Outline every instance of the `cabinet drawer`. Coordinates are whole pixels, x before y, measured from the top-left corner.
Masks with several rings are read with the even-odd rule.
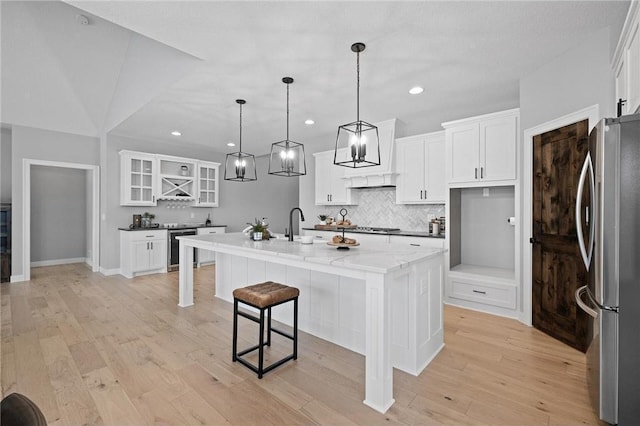
[[[130,241],[134,242],[137,241],[147,241],[161,239],[167,239],[167,230],[149,230],[147,231],[127,231],[131,233],[130,237]]]
[[[225,228],[221,227],[217,227],[213,228],[198,228],[197,232],[197,236],[198,235],[220,234],[225,233]]]
[[[400,244],[412,246],[418,246],[428,248],[434,248],[443,249],[445,240],[444,238],[422,237],[403,236],[399,236],[392,235],[390,238],[390,242],[396,244]]]
[[[489,283],[480,283],[469,280],[454,278],[450,277],[450,296],[461,299],[512,309],[516,309],[516,287],[509,285]]]

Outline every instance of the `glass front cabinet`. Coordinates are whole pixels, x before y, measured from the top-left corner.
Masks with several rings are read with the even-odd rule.
[[[219,163],[205,162],[198,162],[198,171],[197,194],[195,206],[200,207],[218,207],[219,203]]]
[[[140,206],[153,206],[157,205],[156,196],[156,181],[155,177],[156,167],[156,159],[154,155],[143,153],[127,151],[120,151],[121,161],[121,205]]]

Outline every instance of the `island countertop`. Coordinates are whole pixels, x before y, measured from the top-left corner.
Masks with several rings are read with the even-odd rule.
[[[284,238],[273,238],[269,240],[253,241],[240,232],[224,234],[176,237],[180,240],[188,241],[190,246],[216,251],[216,248],[235,249],[240,250],[244,253],[253,253],[257,255],[278,257],[282,259],[293,259],[310,263],[339,266],[351,269],[385,274],[404,267],[418,260],[439,256],[445,250],[383,243],[368,242],[361,245],[352,247],[348,250],[339,250],[323,241],[316,241],[311,244],[303,244],[298,241],[291,242]]]

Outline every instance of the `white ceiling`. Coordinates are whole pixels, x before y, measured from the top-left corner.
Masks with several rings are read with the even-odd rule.
[[[3,121],[11,116],[27,121],[30,98],[19,91],[45,84],[44,73],[25,72],[23,68],[35,65],[5,55],[6,48],[17,57],[49,58],[54,73],[65,74],[68,87],[52,88],[59,109],[48,115],[45,107],[37,108],[47,127],[62,113],[67,89],[76,93],[68,103],[66,123],[87,115],[96,131],[113,129],[115,133],[143,139],[208,145],[220,152],[232,151],[225,143],[238,140],[238,97],[248,100],[243,111],[243,150],[258,154],[267,153],[271,143],[285,138],[285,86],[280,80],[286,75],[296,79],[291,88],[291,139],[308,145],[308,152],[331,148],[338,125],[355,120],[355,56],[349,46],[360,40],[368,46],[361,56],[361,118],[372,123],[395,117],[405,122],[407,135],[436,130],[443,121],[519,106],[519,79],[579,43],[581,39],[609,25],[614,47],[630,2],[605,1],[413,2],[326,1],[270,2],[230,1],[67,1],[90,16],[89,26],[79,26],[74,20],[78,10],[66,3],[36,2],[7,18],[3,1],[2,58],[3,99],[8,87],[15,87],[11,99],[21,105],[21,115],[3,101]],[[155,39],[155,57],[147,58],[148,48],[132,50],[132,38],[149,47]],[[412,85],[424,86],[424,93],[413,97],[406,92]],[[136,71],[126,87],[119,87],[127,69]],[[39,32],[38,37],[24,37],[24,28]],[[317,123],[310,127],[302,122],[309,117]],[[180,139],[169,135],[172,130],[182,131]],[[77,133],[91,134],[90,124]]]

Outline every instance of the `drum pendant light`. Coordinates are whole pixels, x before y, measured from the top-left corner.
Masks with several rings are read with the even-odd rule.
[[[286,139],[272,144],[271,149],[268,173],[273,175],[291,177],[306,175],[306,166],[304,148],[303,144],[289,140],[289,85],[293,83],[293,78],[289,77],[284,77],[281,81],[287,85],[287,91],[286,124],[287,128],[286,133]]]
[[[351,50],[357,54],[357,108],[356,121],[339,126],[336,141],[334,156],[334,164],[346,167],[355,168],[375,166],[380,164],[380,152],[378,130],[376,126],[361,120],[359,115],[360,109],[359,97],[360,85],[360,53],[365,50],[365,44],[358,42],[351,45]]]
[[[224,180],[243,182],[248,181],[253,181],[257,180],[255,157],[254,155],[248,153],[242,152],[242,106],[247,102],[242,99],[237,99],[236,103],[240,105],[240,121],[239,144],[239,151],[233,153],[227,154],[225,164]]]

